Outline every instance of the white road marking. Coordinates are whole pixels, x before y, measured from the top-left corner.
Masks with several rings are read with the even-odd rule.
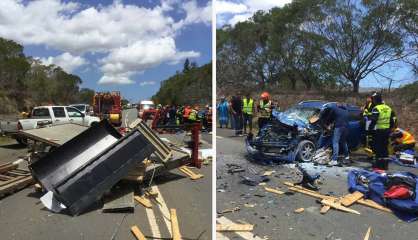
[[[153,186],[152,189],[154,191],[158,193],[158,195],[156,198],[159,204],[157,204],[162,214],[168,230],[171,235],[172,233],[171,228],[170,213],[165,201],[162,195],[157,186]]]
[[[218,232],[216,232],[216,240],[229,240],[231,239],[222,234]]]
[[[223,139],[225,137],[219,136],[217,134],[216,138],[221,139]]]
[[[161,238],[161,234],[156,219],[154,212],[152,208],[145,208],[147,217],[149,222],[152,234],[153,237],[157,238]]]
[[[263,239],[257,236],[254,236],[254,234],[250,232],[234,232],[234,233],[247,240],[263,240]],[[221,218],[217,218],[217,222],[221,224],[233,224],[234,222],[230,220],[225,217],[219,217]]]

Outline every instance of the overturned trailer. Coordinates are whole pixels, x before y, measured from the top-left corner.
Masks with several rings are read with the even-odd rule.
[[[139,129],[134,129],[123,136],[112,127],[108,122],[104,120],[84,131],[29,166],[32,172],[33,177],[42,185],[45,190],[53,193],[54,199],[63,204],[72,215],[77,215],[83,212],[93,203],[99,200],[103,194],[125,176],[134,165],[141,162],[152,154],[156,149],[155,147]]]

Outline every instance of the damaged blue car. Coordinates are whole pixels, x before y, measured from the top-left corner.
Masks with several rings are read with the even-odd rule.
[[[272,120],[261,129],[256,136],[249,135],[246,140],[246,145],[247,151],[251,158],[257,161],[272,162],[291,162],[296,161],[308,162],[312,160],[316,150],[318,140],[321,134],[321,130],[319,125],[311,121],[315,116],[319,116],[320,111],[328,106],[336,106],[344,108],[349,112],[349,134],[347,139],[350,150],[354,150],[361,146],[364,136],[362,110],[356,106],[342,103],[319,101],[303,101],[291,107],[283,112],[273,110],[272,115]]]

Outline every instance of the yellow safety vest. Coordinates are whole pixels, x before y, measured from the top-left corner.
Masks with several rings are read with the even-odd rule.
[[[388,105],[384,104],[380,104],[380,105],[375,106],[375,108],[379,113],[378,119],[376,125],[376,129],[389,129],[390,127],[390,119],[392,111],[392,110]]]
[[[265,118],[269,118],[271,113],[269,113],[271,112],[266,110],[271,108],[271,101],[269,101],[266,103],[265,104],[263,100],[260,100],[260,116],[258,117]]]
[[[189,120],[196,121],[197,117],[197,111],[195,110],[191,110],[191,111],[188,117]]]
[[[243,101],[243,112],[249,115],[252,115],[253,113],[253,99],[246,100],[248,99],[244,98]]]
[[[371,108],[370,110],[372,103],[370,103],[366,106],[365,107],[363,112],[363,116],[369,116],[373,113],[371,112],[372,110]]]

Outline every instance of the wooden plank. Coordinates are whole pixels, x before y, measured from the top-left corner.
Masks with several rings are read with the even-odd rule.
[[[134,226],[132,226],[131,229],[132,234],[134,235],[137,240],[146,240],[145,236],[144,235],[136,225]]]
[[[295,187],[289,187],[289,190],[301,193],[320,199],[330,199],[334,200],[338,199],[336,197],[324,195],[319,193],[303,189],[302,189]]]
[[[0,165],[0,174],[4,173],[11,170],[17,169],[18,165],[19,164],[7,163],[6,164]]]
[[[7,194],[14,192],[23,188],[29,185],[34,183],[34,178],[33,180],[32,176],[27,176],[17,181],[4,186],[0,187],[0,196],[4,196],[2,195]]]
[[[331,207],[327,205],[325,205],[321,208],[320,212],[321,214],[325,214],[329,211]]]
[[[14,178],[1,182],[0,183],[0,187],[8,185],[14,182],[16,182],[26,177],[27,176],[19,176]]]
[[[135,196],[134,199],[145,207],[148,208],[152,208],[152,204],[151,201],[143,196]]]
[[[280,195],[284,194],[284,192],[273,188],[265,187],[264,188],[266,191]]]
[[[0,174],[0,180],[5,181],[9,180],[14,178],[14,177],[6,175]]]
[[[176,209],[170,209],[171,228],[172,230],[172,239],[175,240],[180,240],[181,238],[181,236],[179,228],[177,216],[176,211]]]
[[[340,199],[340,203],[344,206],[348,207],[349,206],[356,202],[358,200],[362,198],[365,195],[360,192],[357,191],[350,194],[348,194],[344,196]]]
[[[299,209],[295,209],[294,212],[296,213],[300,213],[304,212],[305,209],[303,208],[297,208]]]
[[[371,233],[371,227],[369,227],[364,238],[364,240],[369,240]]]
[[[360,199],[355,203],[357,203],[370,207],[387,212],[392,213],[392,210],[381,205],[371,200],[367,199]]]
[[[340,210],[346,212],[355,214],[360,215],[360,212],[357,211],[346,207],[342,206],[339,202],[328,199],[323,199],[321,202],[322,204],[327,205],[338,210]]]
[[[254,226],[250,224],[243,224],[232,223],[228,224],[217,224],[216,227],[216,231],[219,232],[236,232],[249,231],[253,231],[253,228]]]
[[[185,166],[183,166],[179,168],[180,171],[184,173],[193,180],[196,180],[204,177],[205,176],[201,174],[197,174],[195,173],[191,170]]]

